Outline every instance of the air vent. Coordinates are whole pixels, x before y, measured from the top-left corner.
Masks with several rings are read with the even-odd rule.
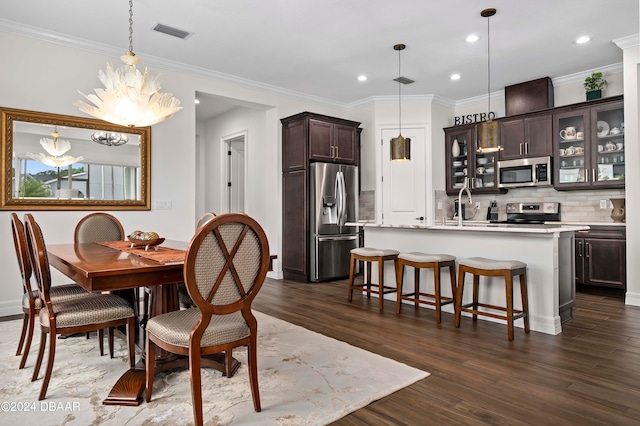
[[[415,81],[405,77],[400,76],[400,77],[394,79],[393,81],[403,84],[407,85],[408,84],[414,83]]]
[[[153,30],[162,33],[175,37],[182,39],[186,39],[192,35],[192,33],[159,23],[153,27]]]

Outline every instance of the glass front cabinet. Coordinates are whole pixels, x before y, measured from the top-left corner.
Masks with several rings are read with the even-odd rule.
[[[622,101],[617,101],[590,106],[586,106],[573,110],[555,114],[553,119],[554,159],[554,185],[557,190],[589,188],[624,188],[625,169],[624,128],[624,110]]]
[[[505,192],[497,189],[496,169],[497,153],[490,153],[484,154],[476,152],[475,131],[475,125],[465,125],[445,129],[446,191],[448,195],[457,195],[464,184],[465,177],[469,179],[468,186],[475,193],[492,193]]]

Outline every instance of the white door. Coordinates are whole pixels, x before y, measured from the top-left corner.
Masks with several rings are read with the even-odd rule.
[[[425,147],[426,141],[426,128],[402,128],[403,137],[411,139],[410,161],[390,161],[390,140],[398,136],[398,129],[382,129],[381,157],[382,183],[382,221],[386,224],[418,224],[423,222],[427,216],[425,207],[426,203],[426,151]]]
[[[228,156],[227,175],[227,212],[244,212],[245,180],[245,145],[244,136],[227,141],[227,152]]]

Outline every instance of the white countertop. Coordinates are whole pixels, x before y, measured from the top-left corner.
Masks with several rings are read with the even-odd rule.
[[[580,231],[589,229],[588,225],[584,224],[555,222],[550,224],[540,225],[497,224],[486,221],[464,221],[462,226],[458,226],[457,221],[446,220],[444,224],[431,225],[415,224],[381,224],[373,222],[367,222],[347,223],[346,226],[359,226],[367,228],[371,227],[380,228],[407,229],[440,230],[452,231],[495,232],[524,233],[549,234],[550,233]]]

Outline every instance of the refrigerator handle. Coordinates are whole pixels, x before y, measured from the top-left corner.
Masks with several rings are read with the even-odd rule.
[[[343,172],[339,170],[338,174],[340,183],[340,199],[341,201],[339,209],[340,214],[339,225],[344,226],[346,219],[345,214],[346,216],[346,185]]]

